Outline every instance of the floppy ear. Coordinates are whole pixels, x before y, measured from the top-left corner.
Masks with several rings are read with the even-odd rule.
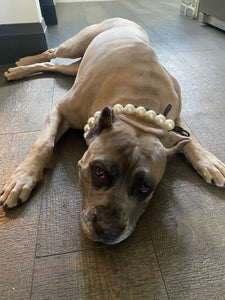
[[[167,156],[170,156],[182,150],[184,146],[186,146],[191,140],[191,138],[179,134],[172,131],[168,131],[170,132],[166,132],[166,134],[162,137],[160,139],[166,151]]]
[[[91,128],[86,136],[86,141],[88,145],[95,137],[101,133],[103,129],[111,128],[114,120],[114,113],[111,107],[107,106],[105,106],[102,110],[93,128]]]

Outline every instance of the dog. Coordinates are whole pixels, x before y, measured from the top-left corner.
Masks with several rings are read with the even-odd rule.
[[[116,244],[127,238],[133,231],[138,220],[148,205],[164,173],[168,157],[177,152],[182,152],[205,181],[220,187],[225,187],[225,165],[212,154],[203,148],[192,133],[183,122],[180,117],[181,105],[181,94],[179,85],[175,78],[169,74],[159,62],[150,44],[146,32],[137,24],[131,21],[119,18],[113,18],[94,25],[89,26],[56,48],[48,50],[41,54],[23,58],[16,62],[17,67],[9,69],[4,75],[8,81],[20,79],[34,73],[50,71],[76,77],[74,84],[70,90],[60,98],[48,115],[40,134],[26,158],[16,169],[4,187],[0,199],[0,203],[4,209],[15,207],[27,201],[33,188],[43,176],[43,171],[46,167],[52,155],[54,146],[59,139],[69,128],[73,128],[85,131],[84,135],[88,148],[78,164],[80,184],[82,196],[81,207],[81,226],[89,239],[107,244]],[[76,59],[71,65],[57,65],[48,61],[56,57]]]

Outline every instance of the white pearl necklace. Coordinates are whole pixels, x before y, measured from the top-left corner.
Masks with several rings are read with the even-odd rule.
[[[115,114],[124,114],[130,116],[136,116],[143,120],[148,121],[152,121],[163,129],[168,130],[173,130],[175,126],[175,125],[174,121],[170,119],[166,119],[165,115],[160,114],[156,114],[156,112],[152,110],[147,110],[142,106],[140,106],[136,108],[132,104],[128,104],[125,106],[120,105],[122,104],[117,104],[112,107]],[[86,137],[87,134],[89,130],[93,127],[94,127],[95,123],[101,112],[102,111],[97,111],[94,115],[94,116],[89,118],[87,123],[84,128],[84,136]]]

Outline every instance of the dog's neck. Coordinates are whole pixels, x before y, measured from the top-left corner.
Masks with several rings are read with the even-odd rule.
[[[160,114],[157,114],[155,111],[147,109],[141,106],[137,107],[131,104],[127,104],[126,106],[122,106],[121,104],[117,104],[112,107],[113,111],[115,114],[120,116],[122,120],[123,120],[144,131],[147,132],[154,130],[155,131],[160,131],[156,128],[158,127],[165,130],[169,131],[174,129],[175,125],[174,121],[170,119],[166,119],[165,115],[167,115],[169,110],[171,109],[171,106],[168,106],[168,108],[164,115]],[[101,111],[99,111],[95,113],[93,117],[89,118],[87,123],[84,128],[85,135],[87,135],[88,131],[94,126],[97,120],[101,113]],[[149,126],[145,126],[140,124],[140,120],[144,123],[150,123],[154,126],[150,130]]]

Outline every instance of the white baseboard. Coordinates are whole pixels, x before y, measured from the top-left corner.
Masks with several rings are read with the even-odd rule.
[[[80,2],[105,2],[114,1],[118,1],[116,0],[55,0],[56,3],[65,3]]]

